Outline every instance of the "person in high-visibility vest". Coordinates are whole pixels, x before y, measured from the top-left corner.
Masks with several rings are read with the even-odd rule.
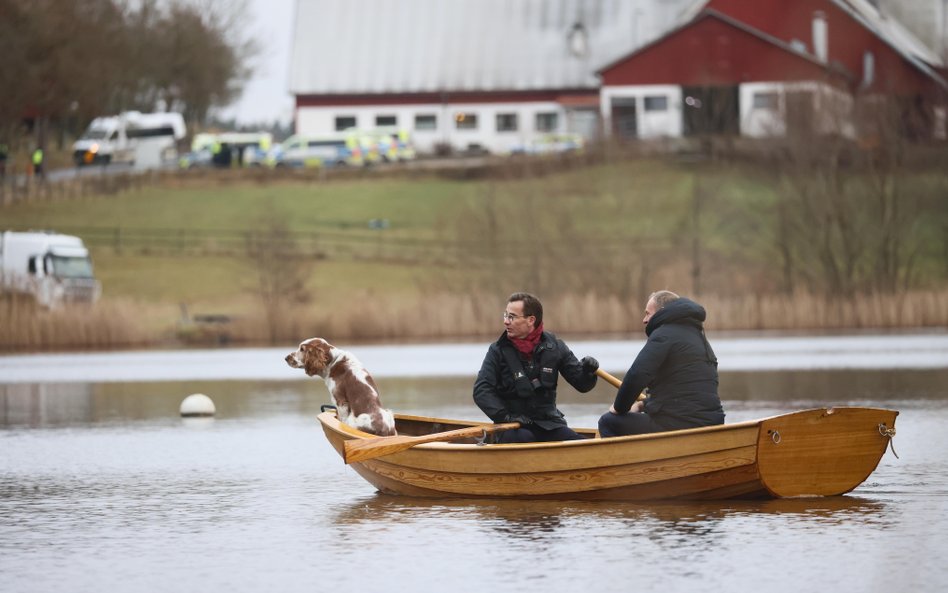
[[[32,156],[32,160],[34,176],[40,177],[44,177],[43,165],[44,159],[44,152],[42,148],[38,147],[33,151]]]

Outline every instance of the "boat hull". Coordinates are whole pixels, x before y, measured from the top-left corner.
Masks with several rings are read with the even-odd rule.
[[[646,435],[601,439],[592,430],[579,431],[593,438],[567,442],[480,445],[473,442],[427,443],[389,455],[351,464],[354,470],[381,492],[419,497],[560,499],[579,500],[623,500],[711,499],[837,495],[850,491],[864,481],[880,461],[890,438],[878,426],[894,429],[896,411],[866,408],[838,408],[809,410],[754,421]],[[400,435],[419,435],[475,426],[479,423],[399,415],[395,418]],[[342,457],[345,440],[378,438],[340,423],[332,412],[323,412],[318,418],[330,443]]]

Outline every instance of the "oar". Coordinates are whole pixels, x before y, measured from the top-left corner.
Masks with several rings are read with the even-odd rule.
[[[621,380],[605,371],[600,368],[596,370],[596,374],[603,379],[618,389],[621,386],[622,382]],[[639,393],[641,394],[636,398],[636,401],[640,401],[644,400],[647,396],[643,393]]]
[[[418,436],[396,436],[365,439],[345,440],[343,458],[346,464],[352,463],[396,453],[424,443],[451,441],[471,437],[475,437],[485,434],[520,428],[520,423],[513,422],[498,424],[485,424],[433,434]]]
[[[596,375],[603,379],[618,389],[621,385],[621,380],[600,368],[596,370]]]

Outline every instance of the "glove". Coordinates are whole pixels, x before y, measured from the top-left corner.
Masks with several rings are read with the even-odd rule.
[[[504,422],[517,422],[524,426],[531,424],[533,422],[530,418],[523,415],[507,415]]]
[[[599,364],[597,360],[590,356],[586,356],[581,361],[582,369],[585,374],[593,374],[599,369]]]

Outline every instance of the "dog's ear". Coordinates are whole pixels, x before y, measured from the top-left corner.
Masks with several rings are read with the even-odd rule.
[[[306,343],[301,346],[304,369],[307,375],[312,376],[319,375],[322,367],[320,352],[319,347],[311,343]]]
[[[331,361],[331,357],[330,346],[327,344],[320,344],[317,348],[318,357],[320,361],[320,365],[324,368],[329,365]]]
[[[331,359],[330,353],[328,345],[320,343],[310,343],[304,345],[304,369],[307,374],[311,376],[320,375],[329,363]]]

